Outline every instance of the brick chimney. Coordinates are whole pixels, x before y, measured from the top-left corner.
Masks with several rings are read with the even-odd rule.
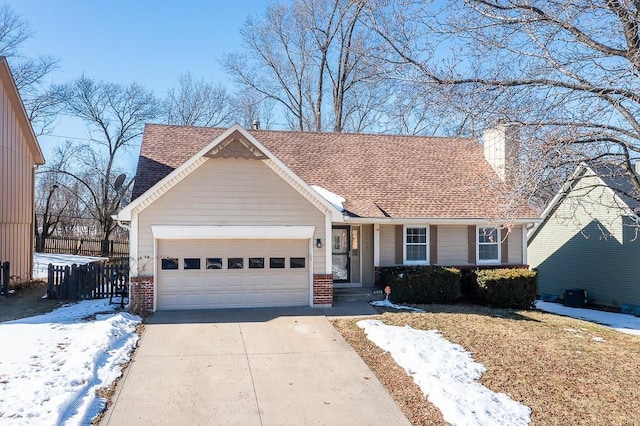
[[[502,181],[510,180],[513,176],[517,167],[518,155],[520,149],[519,132],[519,127],[513,123],[502,123],[493,128],[485,130],[482,138],[484,149],[484,156]]]

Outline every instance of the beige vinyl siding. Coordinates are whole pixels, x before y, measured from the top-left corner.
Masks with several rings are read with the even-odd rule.
[[[33,238],[32,234],[33,226],[33,172],[34,160],[19,122],[17,114],[10,101],[8,89],[0,81],[0,261],[11,261],[11,275],[18,277],[18,281],[25,281],[31,279],[32,252]]]
[[[374,265],[373,235],[374,229],[373,225],[363,225],[361,228],[361,237],[362,247],[361,251],[362,273],[362,287],[374,287],[374,273],[373,275],[374,268],[373,263]]]
[[[468,264],[468,229],[467,225],[438,225],[438,265],[449,266],[460,266]]]
[[[523,247],[522,234],[522,225],[518,226],[514,226],[510,233],[508,235],[508,264],[513,265],[519,265],[526,264],[526,262],[523,258],[522,247]]]
[[[462,266],[471,265],[468,260],[468,225],[437,225],[437,265],[448,266]],[[395,265],[395,225],[380,225],[380,266],[390,266]],[[520,265],[524,263],[522,256],[522,227],[519,225],[514,227],[508,238],[508,253],[509,259],[508,264],[513,265]]]
[[[396,259],[395,248],[395,225],[390,225],[384,224],[380,226],[380,237],[379,241],[380,245],[380,266],[392,266],[396,264],[395,259]]]
[[[640,242],[631,223],[627,223],[610,190],[603,187],[593,187],[603,182],[593,176],[587,176],[580,180],[567,198],[563,200],[530,241],[528,245],[528,255],[529,265],[538,269],[538,292],[562,296],[565,289],[587,289],[589,300],[599,304],[619,307],[622,303],[640,305]]]
[[[260,160],[230,159],[209,159],[198,168],[145,209],[139,213],[138,232],[139,249],[138,256],[140,260],[139,275],[148,275],[152,272],[153,258],[153,237],[150,225],[315,225],[314,242],[318,237],[325,241],[325,215]],[[314,271],[325,272],[325,248],[316,248],[314,243],[313,255],[314,261]]]

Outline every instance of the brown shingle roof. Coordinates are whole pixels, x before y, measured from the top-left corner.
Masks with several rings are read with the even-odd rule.
[[[283,131],[249,130],[252,135],[309,185],[318,185],[345,198],[345,209],[355,215],[364,217],[423,218],[486,218],[495,216],[496,204],[506,200],[507,191],[483,156],[482,147],[476,139],[339,133],[312,133]],[[223,133],[227,129],[153,125],[147,125],[144,132],[133,195],[136,198]],[[532,217],[533,213],[525,209],[519,216]]]

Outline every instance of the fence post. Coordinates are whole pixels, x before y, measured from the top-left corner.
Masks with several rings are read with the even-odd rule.
[[[10,261],[6,261],[2,263],[2,278],[1,276],[3,294],[7,297],[9,293],[9,289],[10,267]]]
[[[93,299],[95,291],[96,269],[96,264],[90,263],[83,266],[86,272],[85,279],[83,285],[81,294],[83,298],[89,299]]]
[[[71,267],[71,282],[69,288],[69,294],[68,299],[77,299],[78,297],[80,272],[77,264],[73,264]]]
[[[56,298],[53,290],[54,284],[54,267],[52,263],[49,263],[48,267],[47,288],[47,298],[52,299]]]
[[[64,268],[64,276],[62,280],[61,279],[60,297],[64,299],[68,299],[69,297],[69,288],[71,284],[72,277],[71,268],[68,264]]]

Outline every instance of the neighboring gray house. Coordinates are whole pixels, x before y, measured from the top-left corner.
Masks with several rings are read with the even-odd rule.
[[[586,289],[589,302],[605,306],[640,305],[640,234],[639,223],[640,203],[630,179],[622,168],[606,164],[589,165],[582,163],[543,213],[543,220],[530,231],[528,238],[528,264],[538,270],[538,292],[561,296],[566,289]]]

